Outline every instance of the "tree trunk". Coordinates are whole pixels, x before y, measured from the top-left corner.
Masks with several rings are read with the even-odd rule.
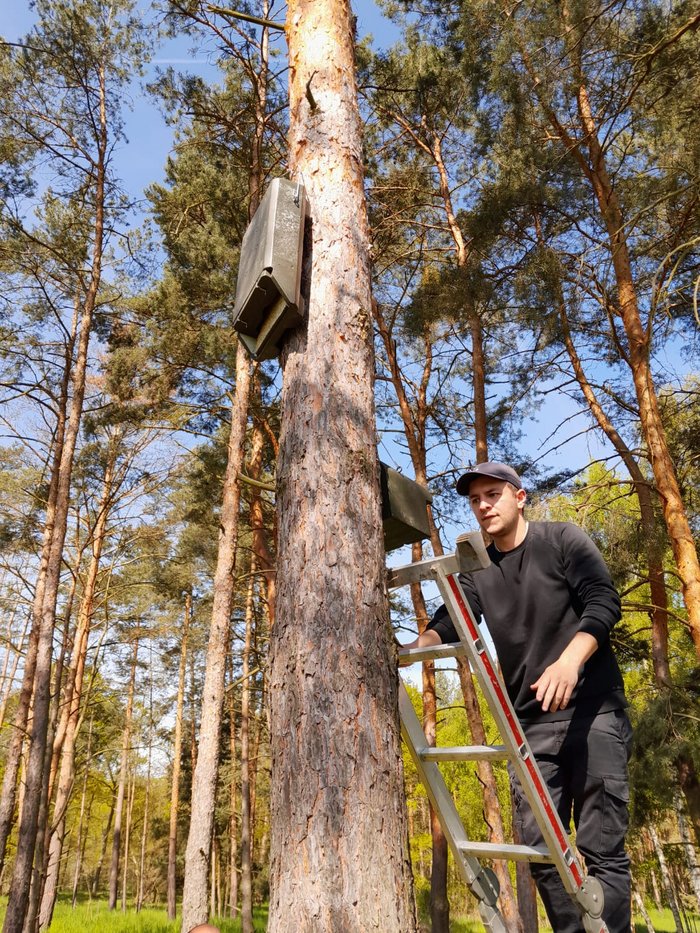
[[[668,689],[673,685],[668,659],[668,600],[663,567],[663,549],[658,536],[650,485],[641,470],[633,454],[602,408],[586,375],[571,334],[563,293],[559,285],[557,297],[563,338],[572,366],[575,377],[592,414],[624,463],[632,480],[639,505],[646,555],[651,599],[652,653],[655,680],[660,689]]]
[[[112,849],[109,879],[109,911],[116,910],[118,894],[119,870],[122,824],[124,801],[127,783],[135,684],[139,642],[135,639],[134,644],[126,711],[126,717],[122,740],[119,783],[114,814],[114,826],[112,840]]]
[[[641,895],[637,889],[633,878],[633,886],[632,897],[635,905],[642,917],[649,933],[655,933],[654,927]]]
[[[84,852],[84,829],[86,821],[86,809],[87,785],[90,768],[93,725],[93,718],[91,717],[88,733],[85,769],[83,777],[79,820],[78,825],[76,847],[76,854],[72,890],[72,906],[74,909],[77,902],[78,890]]]
[[[229,810],[230,814],[229,827],[230,862],[229,867],[229,907],[230,915],[233,919],[238,916],[238,880],[237,859],[238,853],[237,822],[238,806],[235,764],[237,758],[236,739],[236,727],[234,703],[234,691],[230,690],[230,748],[231,770],[231,781],[229,799]]]
[[[277,615],[272,631],[269,684],[272,761],[269,931],[340,931],[415,931],[398,724],[396,661],[388,621],[375,434],[368,226],[363,186],[361,129],[356,95],[353,30],[349,5],[341,0],[294,0],[288,5],[287,30],[290,65],[290,149],[292,170],[307,185],[311,214],[306,267],[308,324],[291,335],[283,354],[282,426],[278,472],[279,529]]]
[[[649,824],[647,828],[658,860],[662,881],[666,896],[666,903],[672,913],[677,933],[683,933],[683,927],[677,903],[671,878],[662,845],[655,827],[653,824]]]
[[[254,609],[255,583],[256,564],[253,556],[251,561],[249,582],[245,613],[245,638],[242,661],[242,671],[240,737],[241,796],[241,925],[242,933],[253,933],[251,841],[252,834],[250,779],[249,740],[250,714],[250,687],[249,682],[250,656]]]
[[[108,817],[102,836],[100,851],[100,855],[91,881],[90,888],[92,896],[96,896],[99,890],[100,882],[102,871],[106,857],[109,836],[115,814],[115,806],[116,802],[113,797]]]
[[[176,874],[177,850],[177,826],[179,802],[179,785],[181,769],[182,735],[188,641],[192,604],[192,595],[188,592],[185,597],[184,617],[180,651],[177,694],[170,804],[167,881],[167,909],[168,919],[172,921],[176,916],[177,879]]]
[[[132,827],[133,808],[135,796],[135,788],[136,778],[135,774],[131,772],[128,779],[128,786],[126,816],[124,838],[124,856],[122,866],[122,882],[121,909],[124,914],[127,908],[128,878],[130,847]]]
[[[689,877],[691,885],[696,901],[697,909],[700,909],[700,866],[697,853],[689,832],[683,805],[683,801],[680,793],[676,793],[674,797],[680,836],[685,850]]]
[[[236,361],[236,385],[232,408],[232,419],[219,528],[219,545],[215,575],[211,626],[207,651],[205,680],[202,701],[198,751],[192,786],[190,826],[186,851],[183,899],[183,928],[187,930],[207,921],[209,867],[218,770],[221,722],[225,689],[225,671],[234,583],[234,572],[238,527],[240,492],[238,477],[242,467],[250,390],[251,364],[246,352],[239,342]]]
[[[257,564],[265,582],[267,607],[271,627],[274,623],[276,594],[276,572],[273,559],[268,548],[268,531],[265,526],[262,497],[259,488],[253,487],[251,500],[249,524],[253,535],[253,549]],[[249,470],[252,479],[259,480],[262,468],[262,458],[265,434],[259,418],[254,418],[251,442],[251,452]],[[253,397],[257,403],[260,399],[259,379],[254,378]]]
[[[150,674],[149,701],[148,751],[141,839],[136,904],[136,911],[140,912],[144,902],[145,878],[147,863],[147,845],[149,828],[151,785],[153,738],[154,719],[153,714],[153,667],[152,644],[150,648],[149,670]]]

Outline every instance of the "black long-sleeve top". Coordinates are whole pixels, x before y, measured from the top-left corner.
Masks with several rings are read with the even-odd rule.
[[[626,706],[622,677],[609,641],[609,633],[621,614],[620,600],[602,556],[590,538],[574,524],[559,522],[530,522],[524,541],[511,551],[501,552],[492,544],[487,548],[492,564],[488,568],[471,574],[460,575],[460,582],[477,621],[483,616],[494,643],[509,696],[519,718],[524,722],[565,719],[592,714]],[[598,643],[598,648],[585,665],[567,708],[544,714],[531,687],[546,667],[558,658],[577,632],[590,633]],[[458,637],[446,608],[441,606],[427,627],[438,633],[443,643],[458,641]]]

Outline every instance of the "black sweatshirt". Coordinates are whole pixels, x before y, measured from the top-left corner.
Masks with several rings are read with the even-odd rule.
[[[501,552],[492,544],[487,548],[492,564],[488,568],[459,578],[477,622],[482,615],[493,640],[508,692],[518,717],[524,722],[555,720],[590,715],[626,706],[622,677],[609,642],[609,632],[620,617],[620,601],[602,556],[590,538],[574,524],[560,522],[530,522],[524,541],[511,551]],[[598,649],[586,663],[567,708],[544,714],[531,687],[546,667],[558,658],[577,632],[587,632],[598,641]],[[441,605],[427,627],[438,633],[443,643],[456,642],[458,637],[445,607]]]

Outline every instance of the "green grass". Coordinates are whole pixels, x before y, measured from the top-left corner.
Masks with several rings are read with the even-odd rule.
[[[144,908],[138,913],[132,909],[123,912],[119,909],[110,912],[105,901],[96,900],[79,903],[74,910],[69,903],[57,902],[49,933],[111,933],[180,933],[180,920],[168,921],[166,909]],[[241,927],[240,921],[228,919],[215,918],[212,922],[216,924],[222,933],[240,933]],[[267,926],[267,908],[260,908],[254,911],[254,925],[256,933],[264,933]],[[0,920],[4,918],[5,906],[5,898],[0,908]]]
[[[49,933],[180,933],[179,919],[173,922],[168,921],[165,909],[145,908],[138,913],[131,909],[124,912],[118,909],[110,913],[105,901],[96,900],[79,903],[73,911],[69,903],[58,901]],[[649,913],[657,933],[674,933],[675,927],[670,910],[659,911],[651,909]],[[450,933],[482,933],[483,927],[478,920],[463,918],[453,918],[450,924]],[[222,933],[240,933],[241,927],[240,922],[228,919],[213,919]],[[254,924],[256,933],[264,933],[267,926],[267,908],[259,908],[254,913]],[[646,927],[640,916],[634,916],[635,933],[646,933]],[[0,921],[4,918],[5,898],[0,906]],[[549,927],[544,923],[540,923],[540,933],[547,933]],[[700,929],[700,917],[693,916],[698,929]]]

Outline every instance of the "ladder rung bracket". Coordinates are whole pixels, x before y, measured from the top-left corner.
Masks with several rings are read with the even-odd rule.
[[[453,554],[435,558],[431,558],[399,567],[390,569],[387,576],[387,584],[389,589],[393,589],[419,582],[434,576],[439,569],[444,573],[448,575],[460,572],[458,558]]]
[[[482,858],[503,859],[515,861],[523,861],[550,864],[554,862],[545,845],[534,847],[514,844],[468,841],[459,843],[459,849],[466,855]]]
[[[399,658],[402,660],[408,660],[412,663],[420,662],[428,660],[433,660],[448,659],[456,657],[466,657],[468,653],[466,647],[460,643],[444,644],[425,648],[399,649]]]
[[[457,746],[453,747],[427,747],[416,750],[423,761],[480,761],[484,760],[497,761],[506,761],[510,758],[507,749],[503,746]]]

